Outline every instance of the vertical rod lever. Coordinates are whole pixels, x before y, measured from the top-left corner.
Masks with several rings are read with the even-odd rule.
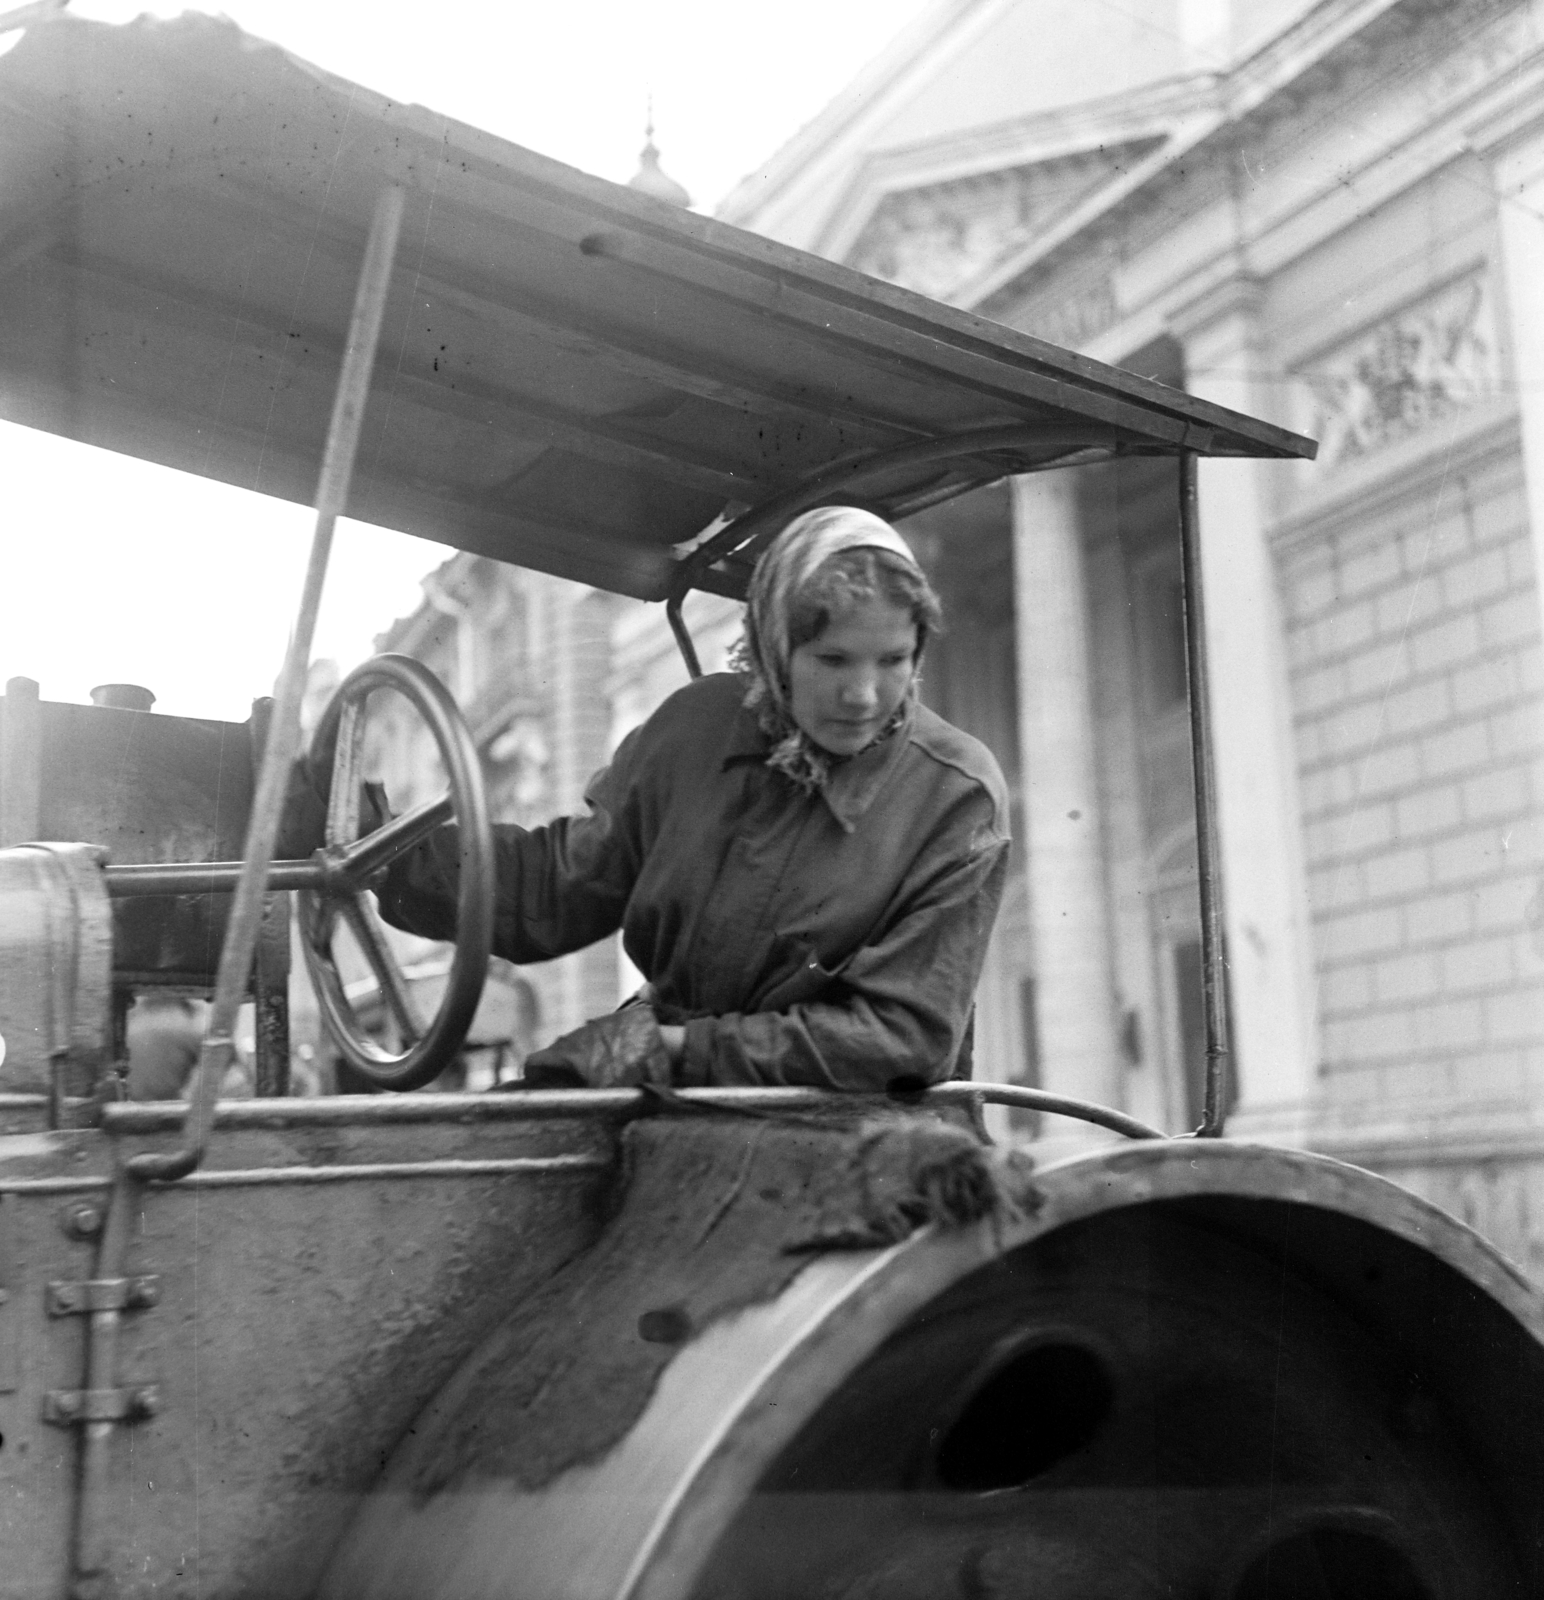
[[[146,1152],[130,1158],[129,1171],[134,1178],[166,1181],[186,1175],[202,1160],[221,1084],[234,1054],[234,1027],[251,970],[261,921],[266,880],[281,819],[288,779],[299,741],[299,713],[335,523],[346,504],[404,206],[403,190],[390,184],[378,200],[363,263],[320,476],[315,527],[299,612],[277,688],[238,880],[218,970],[214,1002],[194,1084],[182,1149],[165,1154]]]
[[[1186,450],[1179,455],[1179,504],[1185,644],[1198,855],[1206,1061],[1203,1118],[1195,1133],[1204,1138],[1221,1136],[1227,1112],[1231,1055],[1229,1042],[1222,914],[1222,871],[1213,758],[1214,748],[1204,631],[1204,616],[1195,453]]]
[[[703,675],[696,649],[684,619],[682,608],[685,591],[678,590],[670,595],[666,603],[666,615],[690,677],[694,680]]]
[[[138,1182],[181,1178],[197,1167],[206,1147],[219,1090],[234,1053],[234,1026],[252,969],[264,908],[266,883],[299,734],[299,713],[335,523],[345,507],[404,209],[404,191],[391,184],[377,202],[360,277],[320,475],[315,528],[296,624],[290,639],[273,706],[238,880],[222,949],[212,1013],[197,1067],[181,1149],[168,1153],[142,1152],[124,1163],[110,1197],[98,1255],[99,1277],[123,1277],[129,1242],[129,1216]],[[82,1427],[72,1544],[72,1595],[88,1600],[109,1560],[101,1515],[113,1422],[88,1422]],[[86,1337],[86,1388],[106,1388],[115,1381],[119,1312],[93,1313]]]

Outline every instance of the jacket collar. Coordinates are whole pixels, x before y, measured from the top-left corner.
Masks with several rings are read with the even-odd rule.
[[[834,763],[829,782],[818,794],[842,829],[850,834],[868,811],[897,766],[911,735],[916,713],[915,701],[911,702],[900,725],[885,740],[854,756]],[[753,714],[741,707],[733,724],[722,766],[727,771],[731,766],[766,760],[772,745]]]

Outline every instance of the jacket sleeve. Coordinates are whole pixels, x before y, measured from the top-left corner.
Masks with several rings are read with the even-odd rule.
[[[632,790],[638,735],[636,730],[621,746],[611,764],[595,776],[586,790],[587,813],[530,829],[503,824],[494,826],[496,896],[493,953],[518,964],[545,960],[587,947],[620,928],[641,858]],[[447,824],[391,865],[379,897],[382,916],[394,926],[430,939],[454,939],[460,864],[459,830]]]
[[[805,1085],[852,1092],[882,1092],[898,1080],[937,1082],[952,1076],[971,1022],[975,991],[1006,878],[1009,842],[996,831],[981,828],[966,853],[940,867],[906,898],[873,941],[860,948],[835,975],[812,969],[809,980],[815,996],[754,1012],[688,1020],[682,1080],[685,1085]]]

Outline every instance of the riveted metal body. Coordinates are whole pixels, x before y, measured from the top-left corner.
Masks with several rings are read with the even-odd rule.
[[[156,1384],[143,1384],[128,1387],[94,1390],[50,1390],[44,1397],[43,1416],[45,1421],[58,1425],[123,1422],[154,1415],[159,1408],[160,1392]]]
[[[570,1093],[405,1097],[362,1119],[346,1101],[232,1103],[218,1113],[201,1184],[146,1185],[128,1199],[130,1276],[107,1285],[89,1276],[97,1246],[58,1227],[60,1187],[108,1196],[115,1158],[176,1144],[177,1107],[119,1107],[107,1126],[0,1140],[0,1500],[4,1600],[56,1600],[69,1561],[68,1499],[55,1491],[84,1429],[108,1430],[95,1533],[105,1558],[92,1580],[125,1598],[178,1592],[196,1553],[201,1592],[219,1596],[676,1596],[870,1593],[885,1573],[938,1581],[970,1559],[1008,1595],[1057,1600],[1140,1558],[1155,1583],[1226,1583],[1253,1560],[1264,1529],[1359,1529],[1388,1560],[1410,1561],[1438,1600],[1525,1588],[1544,1573],[1536,1506],[1544,1471],[1544,1310],[1532,1289],[1474,1234],[1392,1185],[1326,1159],[1214,1141],[1147,1141],[1092,1154],[1039,1173],[1030,1214],[878,1248],[780,1255],[775,1193],[789,1178],[765,1112],[658,1124],[625,1172],[615,1159],[623,1099]],[[1019,1480],[977,1479],[957,1464],[973,1401],[1014,1360],[1066,1360],[1071,1348],[1104,1400]],[[677,1226],[655,1208],[650,1166],[685,1134],[742,1185],[721,1197],[704,1179]],[[699,1240],[768,1262],[777,1285],[733,1315],[702,1315],[700,1295],[727,1269]],[[112,1381],[79,1385],[86,1313],[120,1315]],[[522,1472],[600,1416],[597,1451],[535,1482]],[[636,1351],[658,1351],[659,1375],[630,1399],[615,1387]],[[619,1280],[606,1263],[639,1224],[654,1241]],[[725,1235],[757,1150],[748,1234]],[[545,1407],[516,1401],[524,1382],[555,1398]]]
[[[469,1119],[459,1103],[438,1096],[411,1121],[351,1126],[349,1102],[250,1102],[221,1110],[199,1185],[144,1186],[114,1197],[113,1171],[127,1156],[175,1149],[181,1125],[179,1106],[122,1106],[118,1127],[0,1137],[0,1444],[0,1595],[6,1600],[59,1600],[70,1583],[71,1485],[81,1433],[105,1429],[105,1465],[91,1514],[102,1561],[94,1580],[123,1597],[179,1593],[197,1564],[199,1592],[218,1596],[308,1594],[336,1537],[416,1413],[501,1315],[595,1236],[613,1163],[610,1121]],[[94,1276],[101,1234],[74,1236],[59,1225],[61,1196],[74,1208],[126,1203],[128,1274],[106,1282]],[[83,1384],[88,1323],[107,1314],[117,1318],[113,1370]]]
[[[48,1284],[46,1299],[48,1314],[59,1316],[111,1310],[143,1309],[157,1303],[160,1293],[160,1280],[154,1274],[135,1278],[92,1280],[77,1283],[55,1282]]]

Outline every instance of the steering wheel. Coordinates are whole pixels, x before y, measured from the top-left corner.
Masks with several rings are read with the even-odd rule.
[[[340,685],[317,727],[312,749],[323,752],[333,743],[331,782],[323,848],[316,854],[326,873],[324,888],[300,892],[299,917],[304,955],[323,1016],[343,1057],[374,1085],[387,1090],[410,1090],[430,1082],[449,1065],[465,1040],[480,999],[491,951],[494,911],[493,834],[475,745],[454,700],[430,669],[410,657],[387,653],[360,665]],[[455,947],[448,980],[437,1014],[423,1022],[366,889],[383,869],[453,816],[458,826],[460,853]],[[450,784],[450,794],[419,806],[360,838],[360,786],[366,701],[374,689],[392,688],[409,701],[430,730]],[[333,956],[332,941],[340,920],[349,927],[368,963],[405,1047],[398,1054],[387,1050],[361,1025]]]

